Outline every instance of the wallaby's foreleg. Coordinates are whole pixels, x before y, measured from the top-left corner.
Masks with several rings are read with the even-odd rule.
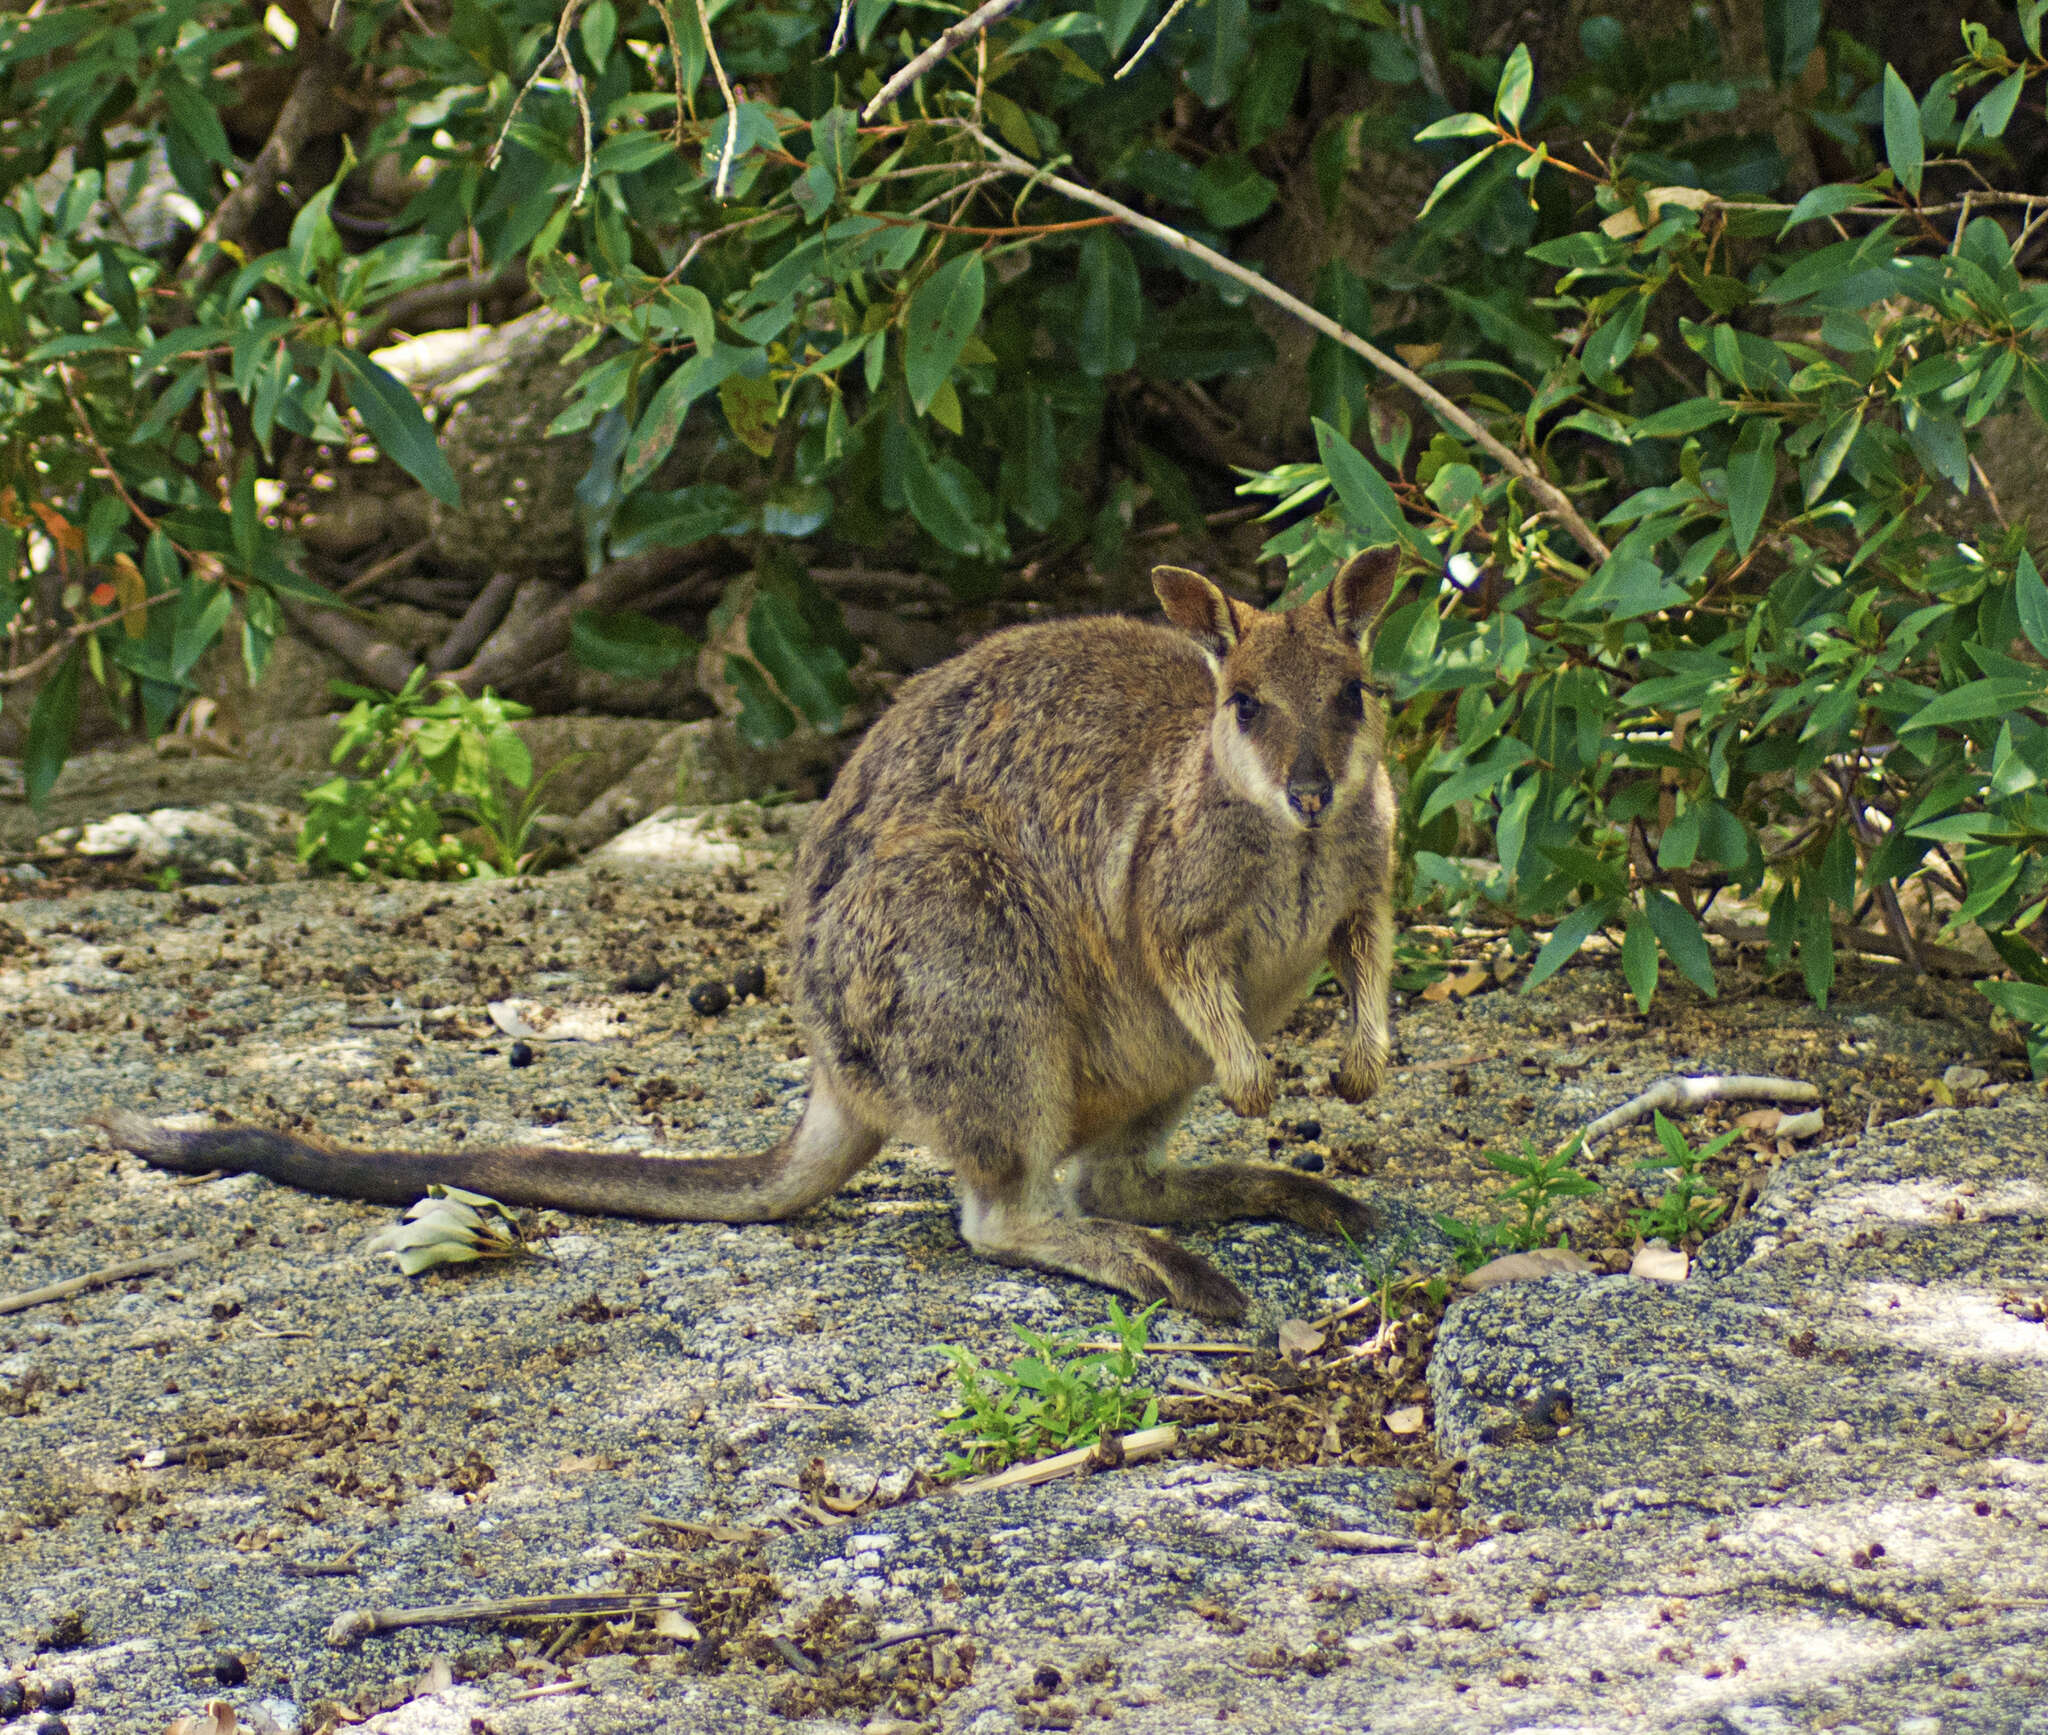
[[[1384,1080],[1389,1057],[1388,1003],[1393,944],[1393,925],[1390,903],[1381,896],[1344,919],[1333,933],[1329,950],[1330,965],[1347,997],[1348,1009],[1344,1047],[1332,1083],[1340,1098],[1357,1103],[1375,1094]]]
[[[1196,940],[1176,955],[1163,946],[1155,954],[1158,979],[1169,1005],[1212,1063],[1218,1090],[1228,1105],[1240,1115],[1256,1118],[1269,1112],[1277,1090],[1275,1069],[1250,1032],[1233,979],[1212,947]]]
[[[382,1203],[411,1203],[437,1183],[484,1193],[503,1201],[596,1214],[682,1221],[764,1222],[797,1214],[828,1196],[875,1156],[887,1136],[850,1113],[819,1072],[800,1123],[774,1146],[752,1155],[701,1157],[529,1147],[481,1148],[463,1151],[354,1150],[325,1146],[279,1132],[239,1125],[180,1131],[122,1110],[100,1118],[115,1144],[162,1168],[189,1173],[255,1173],[306,1191]]]
[[[1163,1160],[1164,1142],[1179,1118],[1182,1098],[1129,1122],[1122,1131],[1076,1155],[1079,1172],[1076,1203],[1082,1211],[1130,1223],[1163,1224],[1255,1218],[1284,1218],[1321,1233],[1361,1236],[1378,1227],[1380,1219],[1372,1207],[1311,1176],[1272,1165],[1232,1162],[1177,1163]]]

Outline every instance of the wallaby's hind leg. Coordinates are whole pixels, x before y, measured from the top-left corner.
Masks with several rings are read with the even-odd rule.
[[[1234,1162],[1177,1163],[1164,1160],[1163,1149],[1187,1101],[1178,1097],[1133,1119],[1117,1133],[1100,1140],[1075,1156],[1079,1171],[1075,1202],[1082,1211],[1131,1223],[1162,1224],[1254,1218],[1283,1218],[1324,1234],[1344,1233],[1357,1238],[1379,1227],[1380,1217],[1372,1207],[1309,1175],[1271,1165]]]
[[[1055,1215],[963,1184],[963,1234],[976,1252],[999,1263],[1032,1267],[1082,1278],[1148,1303],[1162,1300],[1193,1314],[1222,1321],[1241,1320],[1248,1305],[1244,1292],[1211,1265],[1164,1237],[1132,1224],[1096,1217]]]

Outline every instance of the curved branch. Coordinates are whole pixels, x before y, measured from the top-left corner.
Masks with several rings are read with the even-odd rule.
[[[212,273],[224,244],[240,247],[264,203],[274,192],[306,144],[326,130],[323,123],[351,59],[339,33],[323,33],[294,84],[263,147],[240,182],[218,206],[186,253],[187,264],[197,264],[202,276]]]
[[[969,122],[956,122],[999,164],[1015,174],[1031,176],[1073,200],[1104,211],[1122,223],[1230,278],[1360,357],[1384,375],[1416,394],[1441,418],[1464,433],[1522,481],[1588,554],[1604,562],[1612,552],[1563,491],[1543,476],[1531,462],[1504,444],[1463,408],[1402,363],[1258,273],[1178,231],[1092,189],[1042,170],[1010,151]]]
[[[862,111],[862,120],[871,120],[901,93],[919,80],[935,65],[969,39],[984,32],[1003,17],[1023,4],[1025,0],[986,0],[983,5],[947,29],[927,47],[889,78]]]

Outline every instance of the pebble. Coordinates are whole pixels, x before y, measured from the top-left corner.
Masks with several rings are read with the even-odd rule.
[[[688,995],[689,1005],[702,1016],[713,1017],[726,1012],[732,1001],[732,996],[725,984],[714,981],[705,981],[691,988]]]

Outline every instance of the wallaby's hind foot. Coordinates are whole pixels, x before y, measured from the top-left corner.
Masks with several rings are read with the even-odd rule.
[[[1253,1218],[1284,1218],[1321,1234],[1361,1237],[1379,1228],[1382,1218],[1373,1207],[1310,1175],[1269,1165],[1231,1162],[1169,1163],[1153,1167],[1134,1161],[1105,1160],[1084,1165],[1077,1202],[1082,1210],[1128,1223],[1161,1224]]]
[[[1089,1217],[1028,1216],[1014,1206],[983,1206],[970,1194],[963,1217],[963,1234],[977,1253],[998,1262],[1075,1276],[1125,1294],[1144,1304],[1161,1301],[1200,1317],[1226,1322],[1242,1320],[1249,1304],[1243,1291],[1206,1261],[1162,1236],[1130,1224]]]

